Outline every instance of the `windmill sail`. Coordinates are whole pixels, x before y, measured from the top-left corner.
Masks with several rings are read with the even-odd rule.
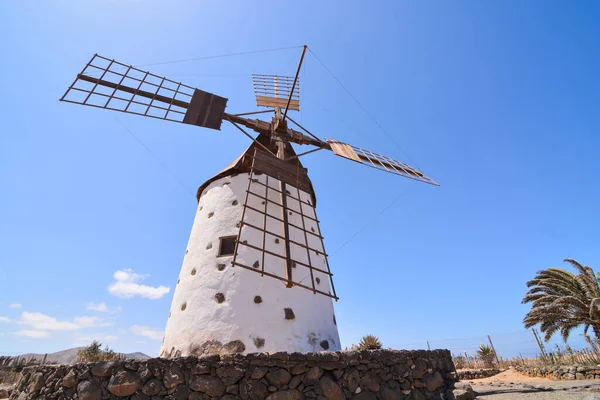
[[[288,109],[298,111],[300,110],[300,86],[298,80],[294,86],[294,77],[273,75],[269,75],[253,74],[252,77],[257,106],[285,108],[289,101]]]
[[[409,178],[433,185],[439,186],[439,184],[414,167],[410,165],[370,151],[348,144],[331,139],[326,139],[331,149],[336,155],[380,170]]]
[[[266,155],[257,155],[263,151],[255,148],[246,194],[232,265],[250,270],[267,277],[279,280],[288,287],[296,286],[323,295],[337,299],[329,266],[314,206],[309,193],[289,183],[284,175],[271,176],[272,171],[261,170],[259,160]],[[271,157],[273,163],[278,159]]]
[[[225,113],[227,99],[151,73],[95,54],[62,97],[61,101],[101,108],[204,127],[219,130]]]

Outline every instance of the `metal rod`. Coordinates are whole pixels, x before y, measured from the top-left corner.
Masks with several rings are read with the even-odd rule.
[[[301,68],[304,57],[307,49],[307,45],[304,45],[302,53],[298,67],[296,73],[292,87],[287,103],[283,118],[283,120],[285,120],[287,116],[288,108],[294,94],[294,90]]]
[[[258,251],[263,251],[268,254],[283,260],[285,260],[285,257],[279,254],[270,251],[266,249],[261,249],[260,247],[252,245],[252,244],[241,242],[240,244],[247,247],[251,249],[254,249]],[[316,270],[327,275],[334,276],[331,273],[320,269],[316,267],[311,267],[311,266],[300,261],[293,261],[297,264],[310,269],[311,268]],[[267,272],[264,273],[267,274]]]
[[[317,148],[296,155],[285,159],[284,161],[288,161],[299,158],[300,157],[314,152],[324,149],[322,148]]]
[[[248,201],[248,197],[250,192],[250,188],[252,181],[252,172],[254,165],[254,158],[253,158],[251,167],[251,171],[248,178],[248,182],[245,200],[243,205],[243,209],[241,219],[239,225],[238,235],[235,242],[234,255],[231,264],[235,267],[235,262],[237,258],[239,245],[239,241],[241,237],[243,225],[244,217],[245,219],[246,208]]]
[[[120,86],[129,72],[131,68],[131,65],[122,77],[117,85],[118,86],[114,88],[113,91],[108,99],[104,105],[104,107],[107,107],[109,103],[113,98],[117,91],[119,86]]]
[[[312,207],[314,206],[312,204],[301,199],[297,199],[292,197],[293,199],[298,201],[304,204],[306,204]],[[269,186],[268,188],[278,193],[282,193],[277,189]],[[267,186],[265,184],[259,181],[257,181],[253,183],[256,183],[265,186]],[[308,216],[306,217],[315,220],[313,221],[320,222],[318,219],[312,218]],[[264,199],[274,203],[274,204],[278,204],[269,199],[263,198]],[[259,172],[267,174],[266,172],[262,171],[259,170]],[[255,195],[256,195],[254,192],[251,193]],[[259,197],[261,196],[259,196],[257,195]]]
[[[285,254],[287,277],[288,281],[286,285],[289,288],[293,286],[292,273],[293,267],[291,257],[290,238],[289,233],[287,199],[287,193],[286,184],[280,180],[281,196],[282,203],[283,225],[283,229],[285,249]]]
[[[263,273],[267,276],[286,282],[286,278],[283,278],[279,276],[267,272]],[[330,297],[336,300],[336,301],[340,299],[329,293],[324,292],[317,289],[317,293]],[[256,269],[237,262],[236,261],[235,265],[256,272]],[[309,290],[313,289],[309,287],[300,283],[295,283],[295,285]]]
[[[315,135],[313,134],[301,125],[295,121],[290,117],[288,117],[289,120],[305,132],[312,137],[317,140],[322,142],[322,140]]]
[[[258,141],[237,124],[234,122],[230,120],[227,120],[231,123],[237,128],[245,135],[249,138],[254,142],[260,146],[271,154],[276,155],[270,151],[268,148]]]
[[[276,111],[273,109],[268,109],[270,110],[265,110],[261,111],[249,112],[236,114],[232,114],[230,115],[237,116],[242,116],[249,115],[267,113]]]
[[[303,228],[302,230],[304,234],[304,238],[306,245],[307,254],[308,262],[311,266],[312,267],[312,263],[310,254],[309,245],[306,227],[304,217],[303,211],[301,202],[299,204],[300,214],[302,222],[302,226]],[[310,270],[311,284],[312,282],[313,291],[316,295],[316,291],[314,277],[312,268]],[[298,198],[300,198],[300,192],[298,188],[296,188],[297,192]]]
[[[95,92],[94,91],[98,85],[98,82],[102,80],[102,79],[109,70],[112,65],[114,62],[114,60],[111,60],[111,61],[106,69],[105,69],[100,77],[91,90],[86,98],[83,102],[83,104],[86,104],[91,95]]]
[[[65,98],[69,92],[73,87],[79,78],[77,76],[71,85],[63,95],[60,100],[60,101],[64,101]],[[92,58],[87,64],[86,67],[84,67],[83,71],[85,71],[89,66],[97,55],[96,53]]]
[[[257,197],[258,198],[276,205],[280,207],[282,205],[266,197],[263,197],[256,193],[252,192],[251,193],[252,195]],[[305,217],[313,221],[318,223],[319,221],[315,218],[309,217],[311,216],[306,215]],[[272,189],[275,193],[280,193],[280,191],[269,187],[269,189]],[[271,217],[280,221],[282,220],[278,218],[270,215]],[[290,223],[290,225],[296,227],[294,224]],[[260,209],[255,211],[260,212]],[[253,182],[256,183],[261,183],[259,182]],[[300,203],[307,204],[303,202],[302,202]],[[247,206],[250,207],[252,206]],[[319,235],[314,235],[317,236]]]

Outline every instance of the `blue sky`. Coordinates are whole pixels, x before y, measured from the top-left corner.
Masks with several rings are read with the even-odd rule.
[[[57,101],[94,52],[134,65],[307,44],[388,133],[387,137],[309,52],[302,73],[302,112],[295,116],[320,137],[331,137],[417,165],[442,185],[435,187],[379,172],[320,151],[303,158],[318,195],[318,211],[340,300],[335,306],[343,345],[351,345],[370,332],[379,336],[386,347],[452,346],[452,337],[476,345],[488,334],[499,337],[498,352],[534,351],[531,335],[523,330],[521,321],[528,308],[519,303],[537,269],[563,265],[566,256],[600,269],[598,222],[600,215],[598,145],[600,90],[598,47],[600,8],[594,1],[333,2],[157,1],[4,1],[0,2],[0,187],[0,354],[58,351],[97,338],[120,351],[142,351],[156,356],[196,208],[195,189],[246,149],[250,141],[228,124],[219,132],[62,103]],[[266,53],[147,66],[153,72],[229,98],[229,112],[254,111],[251,73],[294,74],[299,48]],[[161,162],[160,164],[127,130],[134,134]]]

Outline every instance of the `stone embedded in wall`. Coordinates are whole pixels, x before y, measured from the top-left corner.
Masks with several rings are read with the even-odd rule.
[[[207,250],[212,249],[213,246],[212,243],[208,243],[206,247]]]
[[[262,299],[261,296],[255,296],[254,299],[254,303],[258,304],[262,303]]]
[[[195,275],[197,271],[196,272],[196,268],[193,268],[191,272],[191,275]]]
[[[290,320],[291,320],[295,319],[295,315],[292,309],[290,308],[284,308],[284,311],[285,319]]]
[[[217,267],[218,271],[223,271],[225,269],[226,265],[224,264],[217,264]]]
[[[214,297],[218,304],[219,303],[223,303],[225,301],[225,297],[223,293],[216,293]]]
[[[265,343],[265,340],[266,339],[257,337],[252,340],[257,348],[261,348],[263,347]]]
[[[77,395],[78,399],[113,399],[130,396],[132,400],[147,399],[157,400],[168,399],[285,399],[343,399],[348,398],[379,399],[432,399],[451,398],[454,379],[454,369],[450,352],[445,350],[425,351],[402,351],[380,350],[376,351],[304,353],[264,353],[211,355],[199,357],[192,356],[172,359],[151,359],[144,361],[116,361],[110,364],[97,363],[62,366],[50,366],[46,365],[24,368],[22,378],[11,395],[11,400],[44,398],[71,399]],[[225,344],[211,343],[223,347],[235,347],[239,350],[242,342],[235,341]],[[421,369],[427,371],[423,378],[414,377],[414,371]]]

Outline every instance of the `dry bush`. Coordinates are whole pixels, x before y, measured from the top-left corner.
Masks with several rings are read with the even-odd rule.
[[[89,346],[85,348],[78,351],[76,362],[78,363],[89,362],[107,361],[120,360],[125,359],[125,355],[114,351],[107,346],[106,346],[104,350],[101,349],[102,344],[98,341],[94,340]]]

